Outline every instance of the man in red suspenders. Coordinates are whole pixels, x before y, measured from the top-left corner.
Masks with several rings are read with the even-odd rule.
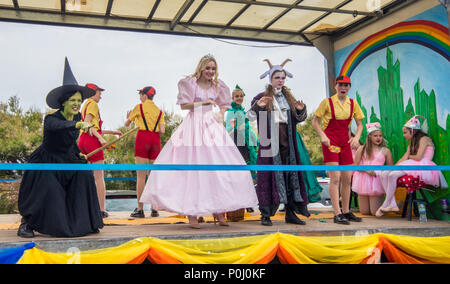
[[[152,87],[148,86],[138,90],[140,98],[141,104],[136,105],[132,111],[127,113],[127,119],[125,123],[127,127],[134,121],[139,129],[136,137],[135,148],[135,160],[136,164],[152,164],[161,150],[161,145],[160,134],[164,134],[165,128],[164,113],[153,103],[153,98],[157,91]],[[131,217],[138,218],[145,218],[143,207],[143,203],[139,202],[141,196],[145,186],[145,178],[149,175],[149,171],[137,171],[137,182],[136,186],[138,206],[131,215]],[[155,217],[159,216],[158,212],[152,209],[151,217]]]
[[[314,128],[321,138],[324,161],[325,165],[349,165],[353,164],[353,159],[351,149],[355,149],[359,147],[359,142],[363,128],[362,121],[364,115],[358,103],[354,100],[347,97],[348,92],[351,86],[350,78],[346,76],[339,76],[335,82],[336,94],[328,99],[324,99],[316,111],[312,124]],[[340,224],[350,224],[349,221],[362,222],[361,218],[355,216],[350,210],[350,198],[351,190],[350,186],[352,174],[352,171],[330,171],[330,180],[329,191],[334,213],[334,222]],[[349,127],[354,118],[357,125],[357,129],[355,137],[349,138]],[[341,186],[340,190],[342,197],[342,211],[339,204],[339,185]]]
[[[78,141],[78,145],[82,153],[86,155],[101,147],[108,142],[101,136],[107,134],[118,135],[122,135],[121,131],[103,130],[102,128],[103,122],[101,118],[98,103],[100,102],[102,93],[105,90],[92,83],[87,83],[86,86],[96,92],[96,94],[87,100],[82,107],[81,114],[82,121],[89,122],[94,126],[87,132],[83,131]],[[101,210],[102,212],[103,218],[107,218],[108,214],[105,207],[106,189],[104,179],[104,170],[94,170],[94,175],[97,188],[97,192]],[[103,151],[99,151],[99,152],[88,158],[88,162],[94,164],[104,164],[104,155]]]

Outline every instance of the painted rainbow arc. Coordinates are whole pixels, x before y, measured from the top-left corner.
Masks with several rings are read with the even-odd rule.
[[[432,21],[420,20],[414,21],[407,21],[399,23],[372,35],[360,43],[357,47],[353,49],[344,62],[338,75],[343,75],[350,76],[360,63],[367,57],[377,51],[389,46],[401,43],[412,43],[421,45],[430,49],[439,54],[450,61],[450,45],[449,28]]]

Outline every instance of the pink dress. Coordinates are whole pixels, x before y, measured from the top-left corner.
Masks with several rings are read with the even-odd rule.
[[[254,207],[258,202],[250,171],[151,171],[149,178],[140,201],[152,205],[152,209],[169,211],[184,215],[198,216],[233,211],[243,208]],[[212,111],[212,106],[203,106],[189,112],[181,124],[175,131],[153,164],[176,164],[243,165],[247,164],[223,125],[216,121]],[[179,91],[177,104],[205,101],[209,99],[214,100],[220,108],[230,107],[231,99],[230,89],[220,80],[217,89],[214,85],[206,90],[198,86],[196,78],[188,77],[180,81],[178,85]]]
[[[370,196],[384,196],[385,192],[380,179],[379,172],[376,172],[377,176],[375,177],[363,172],[355,171],[353,175],[352,186],[352,190],[357,193],[361,195]],[[379,151],[373,153],[373,160],[369,160],[364,157],[361,158],[360,165],[384,165],[385,161],[384,148]]]
[[[448,188],[448,185],[441,171],[404,171],[407,175],[411,175],[415,177],[420,177],[421,181],[428,185],[433,185],[431,186],[437,187]],[[433,165],[437,165],[432,161],[434,154],[434,147],[428,145],[425,150],[423,158],[419,161],[417,161],[410,159],[403,161],[397,165],[412,165],[416,166]]]

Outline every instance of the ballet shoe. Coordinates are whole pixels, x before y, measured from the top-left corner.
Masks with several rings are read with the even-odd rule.
[[[377,217],[381,217],[385,214],[384,213],[381,209],[382,208],[379,208],[376,213],[375,216]]]
[[[220,213],[221,214],[213,214],[214,221],[214,225],[216,225],[216,222],[218,222],[220,226],[229,226],[229,225],[224,219],[224,215]],[[223,218],[220,218],[221,217]]]
[[[193,216],[188,216],[190,227],[195,229],[199,229],[201,228],[199,223],[198,222],[197,218]]]

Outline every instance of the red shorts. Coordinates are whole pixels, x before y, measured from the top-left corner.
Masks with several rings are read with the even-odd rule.
[[[146,158],[144,159],[155,160],[159,154],[161,150],[161,142],[159,132],[156,132],[139,130],[136,137],[135,150],[135,157]]]
[[[91,136],[87,133],[82,133],[78,142],[78,146],[82,153],[84,154],[88,154],[101,147],[103,146],[101,144],[95,136]],[[88,158],[88,161],[92,163],[97,161],[104,160],[104,153],[103,151],[99,151],[99,152]],[[100,133],[101,135],[101,131],[97,131]]]
[[[338,162],[339,165],[350,165],[354,162],[350,144],[348,143],[347,143],[343,145],[335,145],[341,147],[341,149],[340,153],[335,153],[331,152],[328,148],[322,144],[323,159],[324,163],[333,162]]]

